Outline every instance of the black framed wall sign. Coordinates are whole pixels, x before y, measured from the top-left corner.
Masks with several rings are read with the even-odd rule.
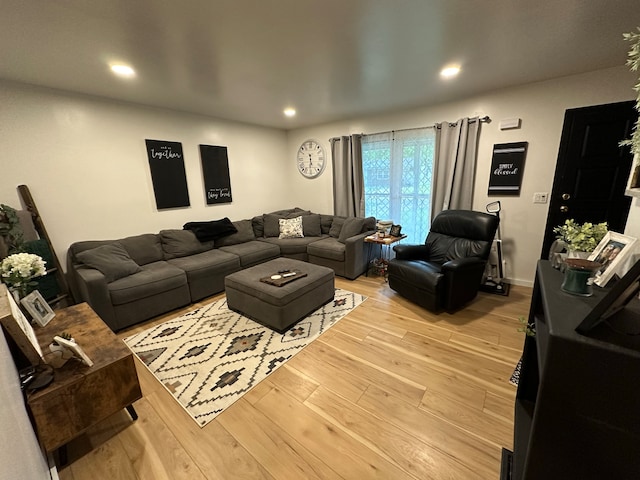
[[[516,142],[514,143],[494,144],[488,191],[488,195],[519,195],[523,176],[524,165],[528,146],[528,142]]]
[[[227,147],[219,146],[200,145],[200,150],[202,165],[205,192],[207,205],[232,202],[231,187],[227,151]]]
[[[150,167],[157,209],[185,207],[190,205],[188,191],[182,146],[180,142],[176,142],[153,140],[145,140]]]

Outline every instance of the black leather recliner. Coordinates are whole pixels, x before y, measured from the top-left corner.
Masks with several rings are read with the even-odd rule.
[[[413,302],[433,312],[444,310],[451,312],[457,310],[475,298],[482,281],[482,277],[499,222],[499,217],[485,213],[465,210],[446,210],[437,215],[432,224],[424,245],[394,245],[396,257],[388,263],[388,281],[391,288]]]

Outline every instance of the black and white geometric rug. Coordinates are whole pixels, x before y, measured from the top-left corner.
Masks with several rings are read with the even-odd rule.
[[[522,357],[521,357],[518,362],[510,378],[509,382],[513,385],[517,386],[519,381],[521,371],[522,361]]]
[[[204,426],[253,387],[365,300],[365,296],[336,288],[334,300],[320,308],[296,324],[283,335],[228,309],[226,299],[222,299],[125,339],[127,345],[186,410],[200,426]]]

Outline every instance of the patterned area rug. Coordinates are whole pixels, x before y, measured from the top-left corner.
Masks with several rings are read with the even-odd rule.
[[[276,369],[365,300],[365,296],[336,288],[334,300],[320,308],[296,324],[283,335],[228,309],[225,298],[217,301],[125,339],[129,347],[195,420],[200,426],[204,426]]]
[[[521,369],[522,361],[522,357],[521,357],[516,366],[510,378],[509,382],[514,385],[516,386],[518,385]]]

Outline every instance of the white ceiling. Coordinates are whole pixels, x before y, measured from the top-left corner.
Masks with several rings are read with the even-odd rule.
[[[0,78],[155,106],[286,129],[443,102],[495,89],[624,64],[629,45],[621,35],[640,26],[640,0],[171,0],[0,0]],[[116,61],[130,63],[139,74],[129,82],[112,76],[106,64]],[[439,78],[440,68],[455,61],[464,69],[459,77],[446,83]],[[291,120],[281,113],[287,106],[295,107],[299,114]]]

